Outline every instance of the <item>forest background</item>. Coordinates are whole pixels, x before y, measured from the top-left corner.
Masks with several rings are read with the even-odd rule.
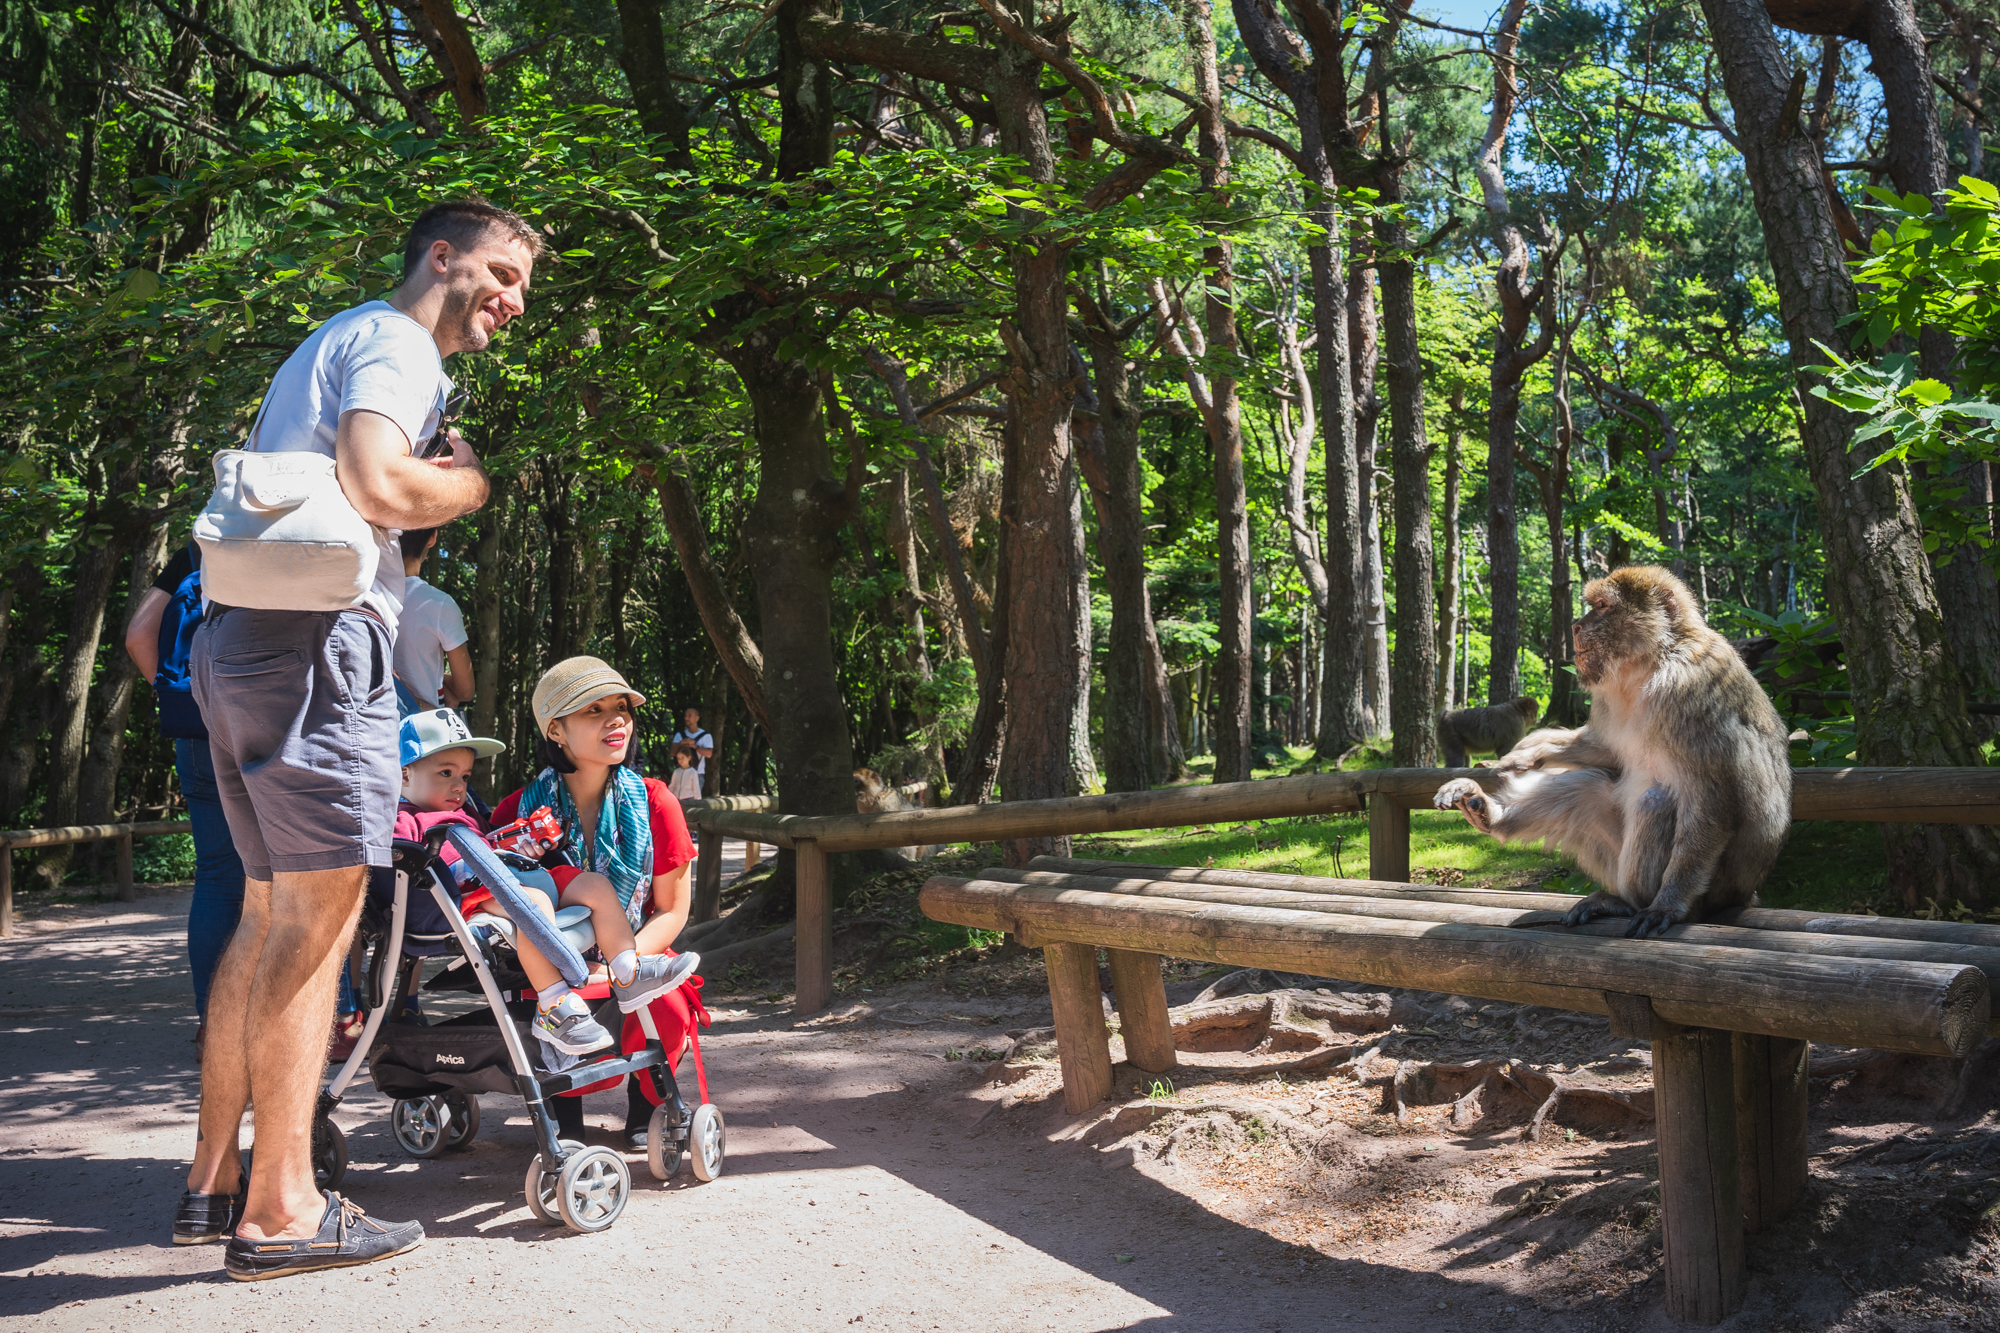
[[[466,608],[475,670],[474,729],[511,745],[482,778],[496,794],[525,776],[529,690],[545,665],[579,651],[606,656],[646,692],[653,739],[692,704],[718,739],[712,791],[774,791],[788,812],[852,810],[857,765],[967,801],[1141,788],[1186,778],[1193,756],[1220,782],[1307,763],[1438,764],[1436,713],[1530,693],[1560,722],[1585,716],[1566,641],[1582,581],[1629,562],[1668,564],[1763,664],[1805,763],[1984,764],[1992,747],[1983,701],[2000,697],[2000,598],[1992,571],[1993,333],[2000,263],[1983,137],[1999,6],[1931,0],[1509,4],[1493,13],[1315,0],[1098,0],[949,10],[832,0],[182,0],[0,1],[0,828],[106,822],[174,807],[173,757],[118,641],[126,612],[186,537],[217,451],[242,438],[274,367],[319,320],[395,286],[403,230],[427,202],[477,193],[525,214],[549,239],[526,316],[451,372],[472,397],[459,424],[496,478],[491,503],[445,531],[428,575]],[[1983,828],[1887,828],[1887,884],[1901,902],[1997,904],[2000,847]],[[91,854],[61,847],[40,862],[53,883]]]

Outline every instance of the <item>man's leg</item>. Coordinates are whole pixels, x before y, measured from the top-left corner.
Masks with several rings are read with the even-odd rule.
[[[365,865],[332,870],[276,873],[271,887],[268,926],[248,989],[243,1040],[250,1096],[255,1109],[256,1153],[250,1191],[237,1235],[249,1240],[306,1239],[318,1232],[326,1203],[315,1182],[311,1156],[312,1121],[334,1002],[336,977],[357,918],[366,881]]]
[[[224,951],[210,986],[202,1062],[202,1085],[197,1145],[186,1189],[196,1194],[236,1193],[242,1176],[238,1143],[241,1123],[251,1095],[245,1039],[252,982],[270,925],[271,883],[246,879],[241,920]]]

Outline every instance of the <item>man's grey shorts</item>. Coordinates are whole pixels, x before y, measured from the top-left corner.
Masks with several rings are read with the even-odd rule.
[[[367,865],[387,867],[400,782],[397,706],[392,681],[392,637],[381,621],[362,611],[308,612],[215,608],[191,644],[192,690],[207,725],[221,804],[248,878],[269,881],[274,872],[314,871]]]

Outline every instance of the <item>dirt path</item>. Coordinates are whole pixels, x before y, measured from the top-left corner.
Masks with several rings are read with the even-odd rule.
[[[1045,1000],[943,996],[933,985],[844,999],[831,1014],[797,1025],[781,1004],[718,1000],[706,1047],[715,1097],[730,1118],[728,1171],[717,1183],[659,1186],[634,1157],[635,1198],[610,1232],[587,1237],[535,1222],[520,1195],[533,1140],[515,1103],[487,1095],[481,1136],[469,1149],[426,1164],[408,1160],[387,1134],[384,1100],[363,1084],[339,1112],[353,1158],[344,1191],[382,1217],[422,1219],[432,1239],[394,1264],[257,1284],[233,1284],[220,1273],[220,1247],[174,1248],[166,1238],[192,1135],[198,1085],[182,949],[186,894],[43,914],[0,950],[0,1325],[10,1329],[454,1329],[597,1315],[668,1330],[1245,1330],[1464,1333],[1672,1328],[1642,1270],[1621,1287],[1617,1267],[1648,1268],[1526,1217],[1543,1241],[1487,1237],[1510,1193],[1459,1208],[1449,1233],[1369,1231],[1362,1209],[1325,1201],[1303,1211],[1255,1145],[1237,1143],[1181,1165],[1117,1123],[1121,1114],[1146,1127],[1145,1104],[1065,1118],[1031,1081],[996,1084],[992,1065],[948,1056],[1008,1043],[1000,1034],[1048,1022]],[[1635,1142],[1491,1158],[1571,1182],[1622,1171],[1643,1194],[1647,1151]],[[1842,1319],[1802,1318],[1794,1284],[1759,1277],[1737,1329],[1829,1328]],[[1401,1145],[1413,1171],[1479,1172],[1481,1147],[1438,1137]],[[1339,1116],[1343,1091],[1331,1082],[1270,1089],[1303,1119]],[[1541,1300],[1582,1263],[1605,1272],[1603,1298]],[[1853,1328],[1994,1327],[1964,1315],[1977,1301],[1937,1320],[1855,1319]],[[623,1119],[622,1092],[590,1100],[596,1142]],[[1343,1226],[1357,1234],[1335,1245],[1323,1236]]]
[[[728,1172],[715,1184],[661,1187],[636,1163],[635,1199],[610,1232],[584,1237],[534,1222],[519,1193],[532,1137],[505,1097],[486,1096],[482,1134],[469,1150],[427,1164],[407,1160],[386,1133],[383,1100],[364,1087],[338,1113],[352,1149],[346,1192],[386,1218],[421,1217],[432,1239],[396,1264],[255,1285],[222,1277],[219,1247],[173,1248],[166,1231],[183,1178],[198,1090],[182,950],[186,894],[46,915],[0,946],[0,1321],[20,1329],[383,1327],[421,1329],[590,1312],[683,1330],[947,1329],[1434,1330],[1558,1326],[1501,1315],[1511,1298],[1481,1283],[1329,1262],[1191,1205],[1187,1197],[1069,1134],[1016,1124],[970,1093],[978,1067],[943,1055],[1047,1015],[965,1000],[797,1027],[780,1005],[720,1006],[708,1044],[713,1088],[730,1121]],[[593,1126],[622,1122],[622,1093],[591,1099]],[[973,1023],[931,1016],[937,1006]]]

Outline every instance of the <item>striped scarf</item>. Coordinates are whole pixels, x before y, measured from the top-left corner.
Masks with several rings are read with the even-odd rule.
[[[614,886],[631,925],[640,926],[648,899],[654,861],[648,797],[643,778],[629,766],[613,767],[603,799],[592,849],[594,863],[585,868],[604,874]],[[519,809],[529,812],[546,805],[555,812],[580,860],[584,841],[580,836],[580,817],[566,784],[552,768],[544,768],[523,793]]]

